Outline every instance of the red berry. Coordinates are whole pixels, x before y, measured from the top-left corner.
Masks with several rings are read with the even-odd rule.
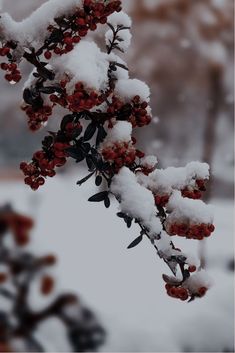
[[[44,57],[48,60],[50,60],[52,56],[52,53],[50,51],[46,51],[44,54]]]

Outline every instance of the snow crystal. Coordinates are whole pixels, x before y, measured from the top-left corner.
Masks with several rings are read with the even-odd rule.
[[[81,6],[83,2],[80,0],[50,0],[43,4],[36,10],[27,18],[20,22],[14,21],[10,15],[6,13],[1,14],[0,25],[0,29],[2,29],[6,39],[13,39],[20,42],[21,45],[36,44],[40,44],[44,41],[45,37],[49,33],[45,30],[49,25],[49,24],[53,23],[53,19],[62,15],[68,15],[76,8]]]
[[[55,66],[58,71],[63,67],[63,71],[73,78],[69,83],[67,87],[73,89],[75,84],[80,81],[86,84],[88,88],[93,88],[99,91],[106,88],[108,81],[108,76],[107,76],[109,65],[106,54],[102,53],[99,47],[93,42],[83,41],[77,44],[72,52],[55,60]]]
[[[190,224],[213,224],[213,209],[210,205],[206,205],[203,201],[199,200],[195,200],[187,198],[182,197],[180,191],[174,191],[169,200],[167,206],[167,210],[171,212],[168,218],[168,222],[176,222],[178,223],[182,221],[190,222]]]
[[[148,86],[143,82],[137,79],[122,79],[117,82],[115,89],[116,93],[123,99],[127,102],[128,102],[135,96],[140,96],[141,100],[149,102],[150,90]]]
[[[111,190],[120,201],[121,211],[130,216],[134,218],[140,219],[143,224],[149,229],[151,235],[158,234],[162,231],[162,226],[160,220],[156,216],[156,210],[153,196],[151,192],[142,186],[138,183],[134,173],[132,173],[127,167],[123,167],[118,174],[114,176],[111,186]]]
[[[132,130],[132,126],[130,123],[123,121],[118,121],[112,128],[108,130],[108,133],[105,139],[102,144],[103,145],[107,145],[108,143],[123,142],[127,142],[131,141]]]
[[[122,25],[126,27],[131,27],[132,23],[132,21],[131,19],[125,12],[121,11],[120,12],[116,12],[112,14],[108,17],[108,23],[110,23],[115,29],[118,25]]]

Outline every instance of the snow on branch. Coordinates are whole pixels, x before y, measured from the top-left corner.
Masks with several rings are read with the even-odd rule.
[[[122,212],[126,214],[130,217],[140,220],[143,225],[149,230],[151,236],[158,235],[162,230],[162,226],[160,220],[156,216],[156,209],[153,196],[151,192],[144,187],[139,184],[136,179],[135,174],[131,172],[127,167],[123,167],[117,175],[113,179],[111,187],[111,190],[120,201],[120,207]]]

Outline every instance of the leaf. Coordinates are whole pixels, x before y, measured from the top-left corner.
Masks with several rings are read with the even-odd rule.
[[[132,223],[133,218],[132,218],[128,216],[127,215],[125,219],[124,217],[124,220],[128,228],[130,228]]]
[[[52,136],[46,136],[42,142],[42,145],[46,148],[48,148],[53,144],[54,140]]]
[[[91,139],[95,133],[96,131],[97,126],[96,126],[93,122],[89,124],[85,131],[83,139],[85,140],[83,141],[87,141]]]
[[[81,146],[83,150],[86,154],[88,154],[91,148],[90,144],[88,143],[83,143]]]
[[[84,152],[76,146],[72,146],[74,147],[70,147],[66,149],[66,151],[69,155],[72,158],[77,159],[75,160],[79,162],[82,161],[85,157]]]
[[[111,23],[107,23],[107,24],[115,35],[116,32],[115,29]]]
[[[47,94],[51,94],[57,91],[55,87],[51,86],[47,86],[49,87],[40,87],[39,90],[41,93]]]
[[[107,134],[103,126],[101,126],[103,125],[99,126],[96,140],[96,146],[98,146],[102,141],[103,143],[103,141],[107,135]]]
[[[123,219],[127,217],[127,215],[126,214],[122,212],[118,212],[117,215],[118,217],[123,218]]]
[[[23,98],[26,103],[30,105],[34,104],[33,103],[33,97],[32,93],[29,88],[25,88],[27,89],[24,89],[23,94]]]
[[[108,196],[104,199],[104,204],[106,208],[109,208],[110,206],[110,200]]]
[[[77,185],[81,186],[81,185],[91,178],[94,174],[94,172],[91,173],[82,179],[77,182]]]
[[[100,202],[105,200],[108,195],[108,191],[102,191],[104,192],[100,192],[94,195],[88,199],[88,201],[93,202]]]
[[[143,235],[141,235],[137,237],[127,248],[128,249],[134,248],[135,247],[142,241],[143,237]]]
[[[89,170],[91,171],[95,169],[95,165],[91,156],[88,155],[86,158],[86,162]]]
[[[103,180],[101,175],[97,175],[95,181],[96,186],[100,186],[102,184],[102,180]]]

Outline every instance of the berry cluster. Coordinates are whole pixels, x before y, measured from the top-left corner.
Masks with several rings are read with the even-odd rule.
[[[11,52],[11,50],[16,48],[17,44],[12,42],[8,42],[0,48],[0,57],[7,57],[7,58],[9,61],[9,63],[1,63],[0,68],[4,71],[6,71],[5,78],[6,80],[12,84],[14,84],[20,81],[22,77],[20,72],[18,68],[16,63],[13,62],[13,58]]]
[[[25,183],[30,186],[33,190],[37,190],[40,186],[44,185],[46,177],[52,177],[56,175],[55,168],[63,166],[66,162],[66,159],[68,156],[66,149],[71,146],[68,142],[64,143],[54,141],[50,147],[44,150],[38,151],[34,154],[32,162],[28,163],[23,162],[20,164],[20,168],[23,172],[25,176]]]
[[[118,172],[120,168],[124,166],[128,166],[132,165],[135,161],[136,157],[136,150],[133,145],[132,142],[118,142],[114,143],[109,143],[102,147],[100,151],[105,161],[106,161],[113,165],[115,172]]]
[[[126,104],[116,96],[113,96],[112,99],[111,103],[110,103],[107,111],[110,115],[111,119],[113,117],[124,118],[131,123],[133,127],[142,127],[149,124],[151,121],[151,117],[148,111],[147,112],[148,103],[146,102],[141,102],[141,100],[140,96],[134,96],[130,103]]]
[[[5,45],[1,48],[0,49],[0,56],[5,57],[3,56],[8,56],[9,55],[11,50],[10,47],[9,48],[7,44]]]
[[[49,38],[53,40],[56,45],[49,46],[44,53],[44,57],[49,61],[52,55],[52,50],[57,55],[62,55],[71,51],[72,51],[75,45],[80,42],[81,39],[86,36],[89,30],[94,31],[97,29],[97,24],[105,24],[107,21],[107,17],[117,10],[117,12],[121,11],[121,1],[112,1],[105,3],[100,1],[88,0],[84,0],[84,9],[78,9],[73,15],[68,18],[57,19],[56,21],[60,28],[50,25],[47,30],[52,33]]]
[[[89,110],[96,106],[100,105],[104,101],[101,95],[100,97],[97,92],[93,91],[88,92],[84,87],[83,83],[80,82],[75,85],[75,90],[72,95],[68,95],[66,96],[66,100],[68,105],[68,109],[73,112],[79,112],[83,110]]]
[[[2,63],[1,65],[1,69],[8,72],[6,73],[5,78],[5,79],[11,83],[16,83],[20,81],[22,76],[21,75],[20,71],[18,69],[17,64],[13,63],[8,64],[6,63]]]
[[[75,91],[71,94],[67,94],[66,90],[66,86],[69,81],[61,81],[60,86],[62,90],[62,94],[51,94],[49,98],[53,105],[53,106],[57,104],[63,107],[68,109],[72,112],[80,112],[84,110],[89,110],[96,106],[98,106],[104,102],[106,96],[102,94],[100,96],[95,90],[89,90],[85,89],[83,82],[78,82],[75,86]]]
[[[155,200],[155,204],[160,206],[165,207],[169,200],[169,197],[171,196],[167,195],[154,195]]]
[[[190,187],[190,186],[184,188],[181,192],[183,197],[185,197],[193,199],[201,199],[202,195],[202,192],[206,190],[205,183],[206,181],[202,179],[199,179],[195,181],[195,185],[194,187]]]
[[[177,298],[183,301],[187,300],[189,298],[189,294],[187,289],[181,286],[177,286],[177,287],[167,283],[165,286],[167,293],[170,297]]]
[[[31,131],[36,131],[40,129],[48,120],[49,118],[52,114],[52,108],[48,105],[46,105],[38,108],[28,105],[22,107],[22,110],[25,111],[25,112],[28,117],[28,125]]]
[[[196,297],[203,297],[206,293],[208,289],[209,288],[203,287],[199,287],[196,292],[191,293],[188,289],[182,286],[175,286],[168,283],[165,286],[167,293],[170,297],[177,298],[183,301],[187,300],[188,298],[193,296]]]
[[[192,225],[184,223],[176,223],[172,224],[167,224],[167,230],[168,234],[172,236],[176,235],[190,239],[194,239],[201,240],[205,237],[209,237],[211,234],[215,229],[214,225],[210,224],[196,224]]]
[[[131,123],[133,127],[142,127],[149,124],[151,121],[151,117],[147,109],[148,107],[149,106],[147,102],[141,102],[141,98],[139,96],[135,96],[132,100],[131,102],[132,108],[131,114],[129,118],[129,122]]]
[[[32,222],[31,218],[24,216],[14,212],[9,212],[5,211],[7,212],[1,212],[0,215],[0,238],[2,233],[6,232],[9,230],[11,231],[16,244],[20,246],[22,246],[28,243],[29,239],[29,232],[33,226],[33,222]]]

